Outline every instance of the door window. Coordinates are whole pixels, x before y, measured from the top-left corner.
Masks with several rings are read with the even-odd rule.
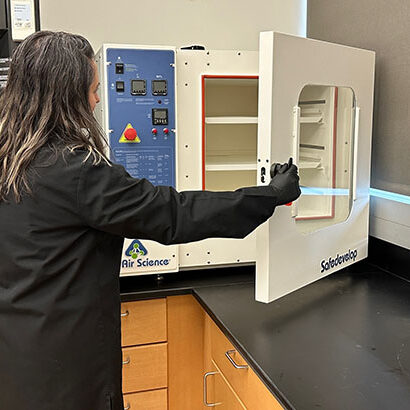
[[[295,222],[299,230],[304,233],[309,233],[325,227],[345,221],[349,216],[352,205],[352,171],[353,151],[354,117],[355,96],[351,88],[319,85],[307,85],[301,91],[298,104],[299,108],[299,138],[296,156],[300,174],[300,182],[302,193],[295,206],[297,207]]]

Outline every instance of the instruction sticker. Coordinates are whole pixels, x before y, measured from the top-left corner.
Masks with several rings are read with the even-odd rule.
[[[33,0],[11,0],[11,13],[12,31],[12,35],[13,41],[22,41],[27,37],[35,32],[35,6]]]

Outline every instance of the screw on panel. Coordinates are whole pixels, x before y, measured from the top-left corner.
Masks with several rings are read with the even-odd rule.
[[[185,65],[188,65],[188,62],[185,62]]]
[[[187,253],[186,256],[189,256],[191,254]]]
[[[210,66],[210,63],[208,61],[207,66]]]
[[[188,86],[188,83],[185,83],[185,86]]]
[[[185,148],[188,148],[188,145],[185,145]]]
[[[164,277],[162,274],[157,274],[156,278],[157,280],[157,282],[159,282],[163,281]]]
[[[184,176],[187,178],[189,178],[189,176],[187,175]]]
[[[210,55],[210,52],[209,51],[205,54]]]
[[[175,63],[170,63],[171,68],[172,67],[175,67]]]
[[[240,259],[237,259],[237,262],[240,262]]]
[[[241,54],[241,52],[238,52],[238,56],[242,55]]]
[[[209,256],[210,252],[210,251],[208,251],[207,253]]]
[[[176,255],[172,255],[172,256],[174,259]]]
[[[114,132],[114,130],[113,129],[109,129],[108,132],[110,134]]]
[[[107,61],[106,64],[108,66],[109,66],[113,63],[111,61]]]

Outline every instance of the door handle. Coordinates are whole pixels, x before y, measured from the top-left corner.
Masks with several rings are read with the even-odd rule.
[[[353,112],[354,116],[354,139],[353,162],[353,172],[352,189],[353,201],[356,201],[357,197],[357,185],[358,163],[358,159],[359,129],[360,113],[360,109],[359,107],[355,107]]]
[[[122,362],[123,365],[125,365],[129,364],[131,360],[130,360],[129,356],[125,361]]]
[[[231,363],[236,369],[247,369],[250,367],[247,365],[239,365],[235,362],[231,356],[231,354],[236,352],[236,350],[228,350],[225,354],[225,355]]]
[[[300,139],[300,114],[301,110],[299,106],[295,106],[293,109],[293,134],[292,132],[293,140],[293,159],[296,166],[300,165],[299,164]],[[297,201],[294,201],[291,206],[291,214],[292,218],[296,218],[298,215],[298,206]]]
[[[207,400],[207,380],[208,376],[218,374],[217,370],[213,372],[208,372],[204,374],[203,381],[203,394],[204,392],[203,401],[204,405],[208,407],[214,407],[219,405],[223,403],[218,402],[216,403],[208,403]]]

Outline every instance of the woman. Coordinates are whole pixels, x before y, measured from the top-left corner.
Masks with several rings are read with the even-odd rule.
[[[300,194],[296,166],[284,164],[268,186],[246,188],[232,192],[176,192],[172,187],[154,187],[148,181],[131,178],[122,167],[111,163],[104,154],[104,139],[92,112],[98,102],[98,77],[90,44],[83,37],[66,33],[38,32],[27,38],[16,50],[13,56],[7,85],[0,100],[0,410],[123,410],[121,387],[120,304],[118,273],[124,237],[150,239],[166,244],[194,241],[210,237],[243,237],[271,216],[276,206],[295,200]]]

